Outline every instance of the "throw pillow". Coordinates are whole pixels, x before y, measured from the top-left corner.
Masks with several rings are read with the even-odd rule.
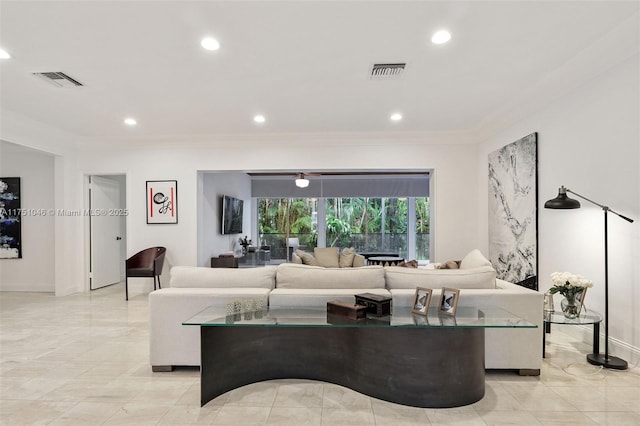
[[[400,262],[400,263],[395,266],[397,266],[401,267],[418,268],[418,261],[414,259],[414,260]]]
[[[302,259],[302,263],[306,265],[316,266],[320,266],[318,262],[315,257],[311,254],[301,250],[297,249],[296,251],[296,255]]]
[[[457,261],[451,260],[440,264],[437,268],[438,269],[460,269],[460,265],[461,261]]]
[[[339,256],[339,267],[341,268],[348,267],[352,267],[355,256],[355,248],[353,247],[349,247],[351,248],[347,248],[343,249]]]
[[[316,247],[314,250],[314,256],[317,261],[319,266],[328,267],[332,267],[339,268],[339,253],[337,247],[331,247],[323,248]]]
[[[485,258],[481,252],[477,249],[474,249],[465,256],[461,261],[460,265],[460,269],[466,269],[475,268],[483,266],[492,266],[489,260]]]
[[[414,259],[415,260],[411,260],[407,262],[406,261],[406,266],[409,267],[414,268],[418,268],[418,261]]]

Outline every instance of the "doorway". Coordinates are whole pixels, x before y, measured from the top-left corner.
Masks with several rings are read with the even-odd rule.
[[[122,282],[125,275],[126,249],[126,215],[128,211],[126,207],[126,175],[91,175],[89,179],[89,211],[88,209],[90,246],[89,263],[89,289],[93,290]]]

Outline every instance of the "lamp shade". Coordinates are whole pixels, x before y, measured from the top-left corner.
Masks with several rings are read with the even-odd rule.
[[[305,188],[309,186],[309,180],[304,177],[304,174],[300,173],[296,179],[295,182],[296,186],[301,188]]]
[[[559,194],[556,198],[546,201],[544,207],[551,209],[575,209],[580,208],[580,204],[577,200],[567,197],[566,189],[563,185],[559,190]]]

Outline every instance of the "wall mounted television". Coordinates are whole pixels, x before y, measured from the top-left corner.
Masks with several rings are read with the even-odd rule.
[[[222,211],[221,224],[222,234],[239,234],[243,232],[243,200],[228,196],[222,196]]]

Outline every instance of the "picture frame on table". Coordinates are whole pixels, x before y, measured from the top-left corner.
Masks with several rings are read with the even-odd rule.
[[[178,224],[178,217],[177,180],[156,180],[154,181],[146,181],[146,224]]]
[[[458,289],[443,287],[442,290],[439,303],[439,315],[455,316],[459,299],[460,294],[460,290]]]
[[[576,293],[575,298],[576,301],[578,305],[578,317],[582,312],[583,308],[583,306],[586,311],[586,307],[584,307],[584,300],[586,296],[587,288],[583,288],[580,292]]]
[[[417,287],[415,291],[411,312],[415,314],[426,316],[427,314],[432,294],[432,289]]]

